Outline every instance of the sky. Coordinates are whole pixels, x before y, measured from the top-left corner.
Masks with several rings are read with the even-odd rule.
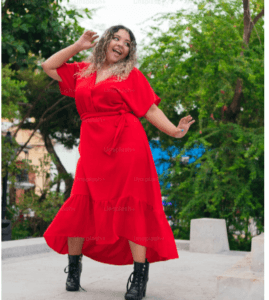
[[[88,30],[93,30],[101,35],[104,31],[106,29],[111,26],[121,24],[129,28],[135,35],[138,43],[142,41],[143,36],[141,29],[154,24],[151,20],[145,21],[158,13],[163,13],[174,12],[183,8],[191,7],[190,1],[186,0],[165,0],[167,1],[159,0],[101,0],[63,0],[61,4],[67,7],[84,8],[91,10],[94,8],[98,8],[97,12],[93,15],[93,20],[85,19],[86,20],[80,19],[80,25]],[[165,29],[165,24],[160,29]]]
[[[97,9],[90,21],[86,16],[85,19],[79,18],[80,22],[78,23],[86,30],[93,30],[101,37],[105,30],[110,27],[116,25],[123,25],[130,29],[135,36],[138,47],[137,53],[139,57],[140,50],[142,46],[142,41],[146,36],[142,29],[145,30],[150,31],[150,26],[156,26],[156,22],[153,20],[153,16],[157,14],[176,12],[182,8],[187,9],[195,6],[189,0],[116,0],[113,1],[109,0],[68,0],[70,1],[65,0],[60,4],[70,8],[82,9],[87,8],[90,10]],[[160,31],[164,31],[168,30],[168,22],[164,22],[160,27]]]
[[[64,0],[59,4],[68,8],[80,9],[87,8],[90,10],[97,8],[99,9],[93,14],[91,21],[87,18],[78,18],[79,25],[87,30],[94,30],[100,37],[106,29],[112,26],[122,24],[131,30],[135,36],[138,47],[137,53],[139,57],[139,51],[142,47],[142,42],[147,43],[146,35],[142,30],[143,28],[147,32],[151,31],[149,26],[156,26],[156,22],[152,21],[153,16],[159,13],[168,13],[175,12],[182,9],[187,9],[193,7],[188,0],[168,0],[164,1],[158,0],[116,0],[112,1],[106,0]],[[63,145],[57,144],[59,145],[55,145],[55,150],[67,171],[74,176],[75,174],[76,166],[79,156],[78,147],[75,147],[71,150],[65,149]],[[166,31],[168,28],[168,21],[160,26],[160,31]],[[60,187],[63,189],[64,185]]]

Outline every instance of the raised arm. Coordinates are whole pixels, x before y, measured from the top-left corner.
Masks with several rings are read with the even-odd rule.
[[[184,137],[188,130],[191,124],[192,124],[196,121],[195,120],[191,121],[192,117],[188,116],[183,118],[179,121],[179,125],[177,127],[172,123],[170,121],[165,115],[161,109],[159,108],[154,104],[149,108],[149,109],[145,115],[144,117],[152,124],[157,128],[171,137],[180,138]]]
[[[78,41],[77,41],[73,44],[61,50],[54,54],[41,64],[42,67],[45,73],[52,78],[60,82],[62,82],[62,78],[58,75],[58,73],[56,69],[60,67],[61,66],[72,57],[81,51],[87,49],[91,48],[95,46],[97,42],[96,40],[94,43],[91,42],[99,36],[94,34],[97,33],[90,30],[89,30],[85,32],[84,32]]]

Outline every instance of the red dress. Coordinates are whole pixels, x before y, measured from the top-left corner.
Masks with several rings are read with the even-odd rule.
[[[115,265],[126,265],[133,264],[133,259],[128,240],[146,247],[146,257],[150,263],[179,258],[173,234],[163,208],[159,181],[146,133],[139,119],[144,116],[154,102],[158,106],[161,100],[155,93],[141,71],[134,67],[127,79],[121,82],[116,82],[116,75],[96,84],[96,72],[86,79],[73,74],[90,64],[85,62],[65,63],[56,70],[62,80],[59,84],[61,94],[75,98],[76,107],[82,121],[80,131],[79,157],[71,193],[43,235],[49,247],[60,254],[68,254],[68,237],[85,237],[82,254],[94,260],[104,263]]]

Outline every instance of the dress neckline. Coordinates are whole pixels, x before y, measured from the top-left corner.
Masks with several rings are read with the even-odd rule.
[[[95,87],[100,85],[109,80],[110,81],[116,81],[117,83],[117,80],[114,80],[118,77],[115,75],[109,75],[111,76],[103,80],[98,82],[99,83],[96,83],[97,75],[97,69],[93,74],[93,84],[92,88],[96,88]],[[130,72],[131,73],[133,70]]]
[[[96,84],[97,75],[97,71],[94,72],[93,87],[95,87],[99,85],[99,84],[105,82],[105,81],[110,79],[114,77],[115,76],[111,76],[105,79],[100,81],[97,83]]]

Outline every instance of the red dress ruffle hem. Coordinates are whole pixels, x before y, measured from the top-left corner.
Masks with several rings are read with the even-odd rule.
[[[179,258],[173,234],[163,209],[161,191],[155,166],[146,133],[139,119],[144,116],[154,102],[158,106],[161,100],[155,93],[141,71],[134,67],[127,79],[117,83],[116,75],[96,84],[96,72],[84,79],[74,73],[90,65],[85,62],[65,63],[56,70],[62,80],[59,84],[60,90],[63,95],[75,98],[76,107],[81,120],[79,152],[80,156],[77,164],[73,187],[70,196],[64,203],[43,235],[49,247],[60,254],[68,254],[68,237],[81,237],[85,238],[81,254],[99,262],[115,265],[129,265],[134,263],[128,240],[147,248],[146,257],[149,263]]]

